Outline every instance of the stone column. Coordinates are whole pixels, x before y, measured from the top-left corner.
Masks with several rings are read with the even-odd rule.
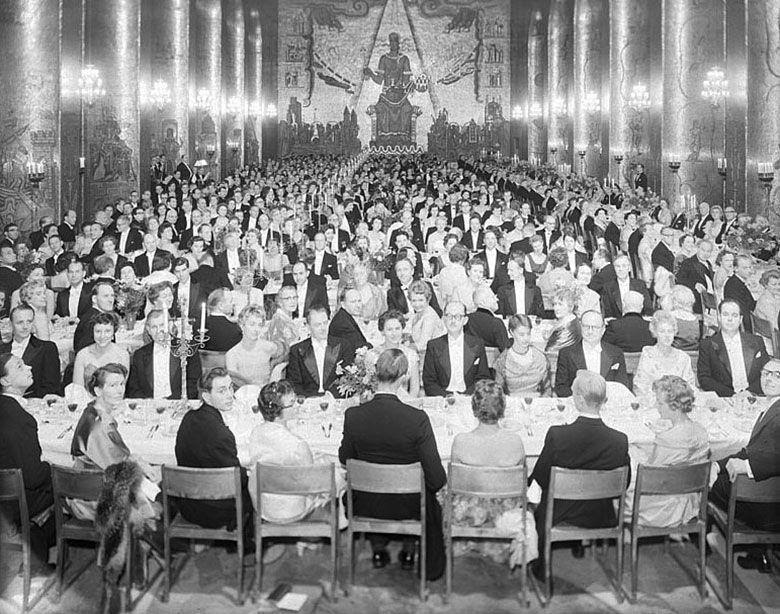
[[[661,51],[661,0],[612,0],[610,18],[610,148],[608,164],[612,178],[617,177],[618,165],[612,158],[617,154],[623,155],[621,185],[629,185],[634,164],[644,164],[650,188],[656,190],[660,183],[661,150],[660,139],[662,92],[662,77],[660,73]],[[651,107],[645,110],[632,108],[629,103],[633,87],[642,85],[650,96]]]
[[[558,150],[551,160],[554,164],[573,163],[572,144],[572,131],[571,112],[573,108],[574,74],[573,56],[574,52],[574,0],[553,0],[550,9],[548,32],[548,79],[549,105],[547,110],[548,120],[548,135],[549,147],[554,147]]]
[[[222,124],[222,154],[223,174],[228,174],[242,165],[243,155],[243,130],[245,109],[244,98],[244,48],[245,36],[243,6],[242,0],[222,0],[222,101],[223,105]],[[238,144],[237,149],[230,149],[229,143]]]
[[[746,161],[747,211],[752,214],[764,212],[765,195],[757,175],[757,164],[769,162],[774,163],[774,181],[770,199],[775,224],[780,210],[780,8],[780,4],[775,0],[750,0],[747,4],[747,67],[749,88],[747,92],[747,141]]]
[[[729,83],[730,96],[726,104],[725,147],[725,156],[728,162],[725,185],[725,204],[734,204],[738,212],[745,210],[746,184],[746,166],[745,150],[746,138],[747,90],[748,86],[747,75],[746,20],[746,0],[731,0],[725,5],[726,17],[726,73]]]
[[[541,11],[537,11],[532,17],[529,27],[529,31],[527,48],[528,52],[528,144],[529,156],[546,159],[547,147],[547,134],[545,122],[545,111],[547,68],[547,23],[546,18]]]
[[[142,0],[141,61],[141,184],[147,190],[150,184],[150,175],[147,171],[151,163],[152,156],[164,153],[166,157],[166,171],[172,174],[178,165],[180,156],[188,154],[189,144],[189,32],[190,20],[188,0],[170,0],[163,2],[156,0]],[[149,99],[148,92],[158,82],[167,86],[170,98],[167,104],[158,107]],[[191,168],[193,161],[187,156]]]
[[[190,9],[190,23],[189,78],[191,103],[189,139],[194,161],[203,160],[209,163],[209,171],[213,180],[220,177],[221,142],[222,60],[221,28],[222,10],[220,0],[193,0]]]
[[[38,219],[45,215],[59,216],[60,160],[59,117],[60,75],[57,69],[60,59],[59,38],[60,0],[7,0],[0,12],[0,55],[4,61],[0,73],[0,144],[2,154],[0,172],[0,223],[16,222],[23,232],[38,229]],[[37,187],[27,180],[27,164],[31,162],[45,165],[45,178]]]
[[[245,14],[246,21],[245,32],[245,76],[244,89],[248,112],[245,119],[244,130],[244,159],[246,164],[259,164],[260,158],[260,151],[263,103],[262,88],[262,35],[259,9],[250,7]]]
[[[86,216],[92,215],[95,210],[126,196],[139,185],[139,158],[140,138],[139,103],[139,46],[140,0],[88,0],[86,20],[86,63],[94,65],[101,73],[106,93],[86,109],[86,141],[87,145],[86,178]]]
[[[574,73],[575,77],[574,130],[574,144],[575,152],[582,150],[586,151],[585,162],[585,173],[591,176],[602,177],[606,172],[609,147],[608,123],[609,111],[605,94],[608,83],[608,29],[609,13],[607,0],[576,0],[575,9]],[[586,103],[591,100],[598,101],[598,110],[588,111]],[[575,155],[573,170],[579,171],[581,167],[579,156]]]
[[[664,35],[663,70],[664,87],[663,122],[663,193],[669,197],[675,197],[679,194],[695,194],[699,202],[704,201],[714,204],[721,202],[722,181],[717,171],[717,158],[724,155],[724,106],[713,107],[701,94],[706,72],[716,65],[723,68],[724,26],[724,3],[719,0],[664,0]],[[668,159],[673,153],[683,161],[677,180],[668,168]]]

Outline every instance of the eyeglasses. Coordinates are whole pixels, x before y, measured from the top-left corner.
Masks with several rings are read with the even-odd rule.
[[[768,377],[773,377],[776,379],[780,379],[780,370],[775,370],[763,369],[762,371],[762,375],[766,375]]]
[[[602,329],[603,324],[602,326],[601,324],[597,325],[587,325],[581,324],[581,329],[584,330],[592,330],[594,331]]]
[[[454,320],[458,320],[463,318],[466,316],[462,314],[445,314],[441,317],[444,319]]]

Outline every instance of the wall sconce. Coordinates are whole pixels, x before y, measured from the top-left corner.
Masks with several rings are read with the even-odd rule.
[[[584,109],[587,114],[596,114],[600,113],[601,109],[601,104],[599,96],[597,92],[593,91],[587,93],[584,102]]]
[[[675,154],[670,154],[668,162],[668,166],[670,170],[673,174],[677,174],[681,166],[681,161],[680,157]]]
[[[533,120],[543,118],[543,112],[541,104],[537,102],[530,103],[528,112],[529,118]]]
[[[274,103],[270,103],[265,106],[265,116],[268,117],[276,117],[277,113],[277,109],[275,104]]]
[[[90,64],[83,67],[79,80],[78,87],[79,94],[83,100],[88,106],[92,106],[97,99],[104,96],[105,92],[99,70],[93,65]]]
[[[713,107],[717,107],[729,96],[728,85],[728,81],[726,80],[724,71],[718,67],[713,67],[707,72],[703,84],[702,97],[709,101]]]
[[[211,93],[209,89],[205,88],[200,88],[197,92],[195,99],[195,105],[199,110],[204,111],[209,111],[211,108]]]
[[[243,107],[242,99],[237,96],[233,96],[226,101],[224,109],[227,114],[235,116],[240,115]]]
[[[171,102],[171,93],[170,88],[167,82],[161,79],[157,79],[147,91],[144,97],[146,103],[156,107],[160,111]]]
[[[522,121],[525,115],[523,109],[522,105],[516,104],[512,109],[512,119],[518,121]]]
[[[241,143],[240,142],[240,138],[236,137],[231,137],[226,140],[226,145],[235,155],[240,148]]]
[[[638,84],[633,86],[628,99],[628,106],[635,111],[642,112],[650,108],[650,97],[649,92],[646,86],[642,84]]]

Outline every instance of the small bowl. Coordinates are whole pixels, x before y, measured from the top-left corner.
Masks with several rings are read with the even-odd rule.
[[[71,412],[75,412],[77,410],[78,406],[78,404],[74,403],[69,403],[67,406],[69,411]]]
[[[563,403],[558,403],[556,406],[557,410],[560,412],[564,412],[566,408],[566,405]]]
[[[319,405],[322,412],[327,411],[327,410],[329,406],[329,402],[325,401],[319,403]]]
[[[639,409],[640,405],[640,403],[636,401],[632,402],[631,401],[630,405],[633,411],[637,411]]]

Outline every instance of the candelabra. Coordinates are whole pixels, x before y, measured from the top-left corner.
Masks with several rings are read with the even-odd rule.
[[[552,146],[551,148],[550,146],[550,153],[552,157],[552,162],[555,166],[557,163],[557,153],[558,149],[556,146]]]
[[[718,158],[717,162],[718,172],[722,179],[722,204],[725,208],[726,204],[726,193],[727,171],[728,170],[726,158]]]
[[[152,85],[145,96],[145,102],[154,106],[160,113],[171,101],[171,93],[169,84],[165,81],[161,79],[157,79]]]
[[[580,159],[580,174],[584,177],[586,173],[585,172],[585,162],[586,150],[582,149],[578,150],[578,155]]]
[[[702,97],[709,101],[713,107],[717,107],[729,96],[728,83],[725,77],[725,74],[722,68],[716,66],[706,73],[706,77],[703,83],[703,88],[701,93]]]
[[[758,177],[765,192],[765,213],[769,214],[770,208],[770,195],[774,178],[774,169],[772,163],[758,163]]]
[[[617,183],[618,187],[620,186],[622,177],[622,163],[625,157],[621,154],[614,154],[613,159],[617,165]]]
[[[45,178],[45,167],[43,163],[32,163],[32,162],[27,165],[27,178],[36,190],[40,188],[40,184]]]
[[[170,350],[175,357],[179,358],[181,367],[181,399],[186,402],[187,396],[187,362],[209,340],[206,330],[203,317],[201,320],[201,327],[196,336],[194,330],[189,332],[192,336],[188,339],[188,328],[190,328],[187,316],[187,305],[183,296],[179,302],[181,314],[178,336],[174,337],[172,333],[176,327],[172,321],[170,329],[165,333],[170,334],[169,340]]]

